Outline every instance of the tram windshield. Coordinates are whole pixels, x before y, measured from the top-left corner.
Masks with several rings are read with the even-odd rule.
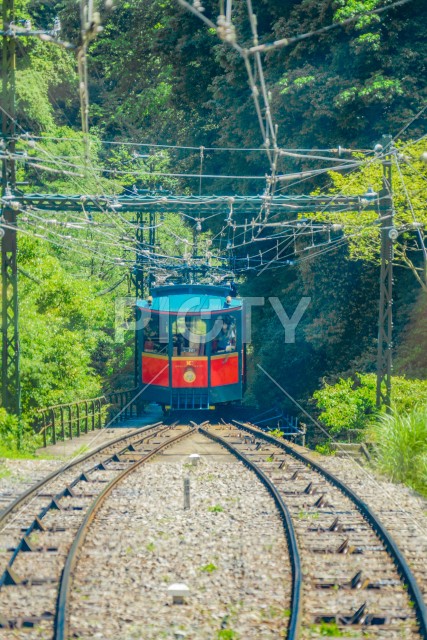
[[[236,320],[234,316],[228,315],[223,315],[216,319],[213,331],[212,348],[212,355],[231,352],[236,352]]]
[[[144,352],[150,352],[167,355],[168,351],[168,328],[167,315],[166,318],[166,322],[160,320],[164,319],[157,314],[152,314],[144,329]]]
[[[173,349],[173,355],[187,357],[203,356],[206,352],[206,345],[207,325],[206,321],[197,316],[187,316],[179,316],[172,323]]]
[[[212,355],[235,352],[237,348],[236,343],[236,317],[229,314],[215,315],[211,320],[202,319],[198,316],[179,316],[171,320],[172,355],[176,357],[195,357],[208,355],[207,343],[210,343],[210,351]],[[144,345],[143,349],[144,353],[168,354],[169,332],[169,315],[153,314],[144,327]]]

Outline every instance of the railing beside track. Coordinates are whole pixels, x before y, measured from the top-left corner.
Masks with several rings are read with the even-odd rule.
[[[45,447],[49,444],[54,444],[58,441],[63,441],[77,437],[84,433],[105,427],[109,423],[116,424],[129,418],[141,415],[142,411],[141,405],[137,398],[138,388],[106,394],[95,398],[87,399],[70,403],[60,404],[41,409],[37,412],[34,424],[35,431],[43,436],[43,446]]]

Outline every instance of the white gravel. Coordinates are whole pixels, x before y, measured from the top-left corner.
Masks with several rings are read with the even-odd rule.
[[[257,478],[240,463],[225,463],[204,459],[195,470],[182,462],[165,462],[158,459],[134,474],[116,489],[94,524],[80,561],[72,599],[71,632],[81,640],[100,638],[159,640],[181,638],[209,640],[225,638],[244,640],[283,637],[289,619],[290,572],[283,526],[272,499]],[[168,587],[175,582],[184,582],[192,591],[185,605],[172,605]],[[191,509],[183,510],[183,477],[187,473],[191,479]]]
[[[4,458],[0,460],[0,511],[7,507],[12,501],[29,488],[64,464],[63,460],[59,459],[6,459]]]

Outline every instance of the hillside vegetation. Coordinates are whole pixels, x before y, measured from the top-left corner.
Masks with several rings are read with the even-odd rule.
[[[84,144],[80,128],[77,70],[73,53],[32,38],[19,42],[17,79],[19,151],[37,159],[32,166],[18,162],[18,179],[30,183],[22,189],[32,192],[95,194],[120,194],[132,189],[166,189],[180,193],[250,194],[262,192],[263,181],[227,179],[220,176],[262,176],[269,170],[265,155],[255,152],[205,151],[203,172],[218,178],[150,177],[151,172],[198,174],[201,168],[200,147],[260,148],[262,141],[244,65],[235,50],[220,43],[215,33],[172,0],[118,0],[110,13],[101,5],[103,30],[89,49],[90,123],[90,163],[83,164]],[[378,15],[367,16],[262,56],[280,145],[287,148],[372,150],[383,134],[395,135],[400,154],[399,169],[394,168],[397,222],[403,224],[415,218],[426,224],[425,191],[427,165],[419,159],[426,148],[425,125],[427,38],[427,4],[422,0],[415,0]],[[296,409],[254,364],[259,363],[297,400],[319,415],[339,395],[340,401],[330,425],[338,436],[356,422],[360,428],[375,411],[361,396],[360,388],[375,372],[379,277],[379,242],[374,213],[316,217],[319,221],[340,223],[347,238],[322,251],[300,246],[291,266],[250,274],[240,282],[240,295],[278,296],[290,316],[303,295],[312,299],[297,329],[295,344],[284,344],[279,320],[270,305],[254,311],[251,373],[246,403],[266,406],[281,404],[288,412]],[[81,215],[61,214],[47,227],[29,213],[19,236],[23,407],[27,420],[38,407],[99,394],[104,389],[133,386],[132,334],[127,333],[125,343],[114,342],[114,306],[116,298],[131,293],[132,252],[122,244],[130,228],[118,214],[99,212],[84,234],[71,227],[85,217],[84,202]],[[426,288],[419,237],[409,232],[402,236],[396,254],[395,289],[395,374],[408,385],[408,394],[418,394],[426,378]],[[384,0],[291,0],[258,0],[254,5],[262,42],[310,32],[387,4]],[[381,164],[372,160],[360,171],[324,174],[318,179],[304,179],[281,189],[281,193],[340,193],[362,195],[371,185],[377,192],[381,187]],[[19,19],[30,18],[36,27],[49,28],[57,14],[62,20],[62,39],[79,41],[79,17],[76,3],[17,0]],[[161,241],[164,252],[178,251],[167,226],[191,239],[191,231],[183,221],[167,215]],[[236,3],[234,21],[240,43],[251,46],[251,33],[243,3]],[[281,158],[280,172],[299,171],[323,166],[301,158]],[[150,146],[136,152],[129,142],[196,147],[183,150]],[[65,159],[70,163],[68,175],[42,169],[56,167]],[[217,2],[204,2],[206,16],[217,16]],[[214,217],[206,232],[218,233],[218,223]],[[355,234],[351,229],[363,223],[366,230]]]

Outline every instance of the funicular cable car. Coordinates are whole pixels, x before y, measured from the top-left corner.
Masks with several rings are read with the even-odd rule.
[[[242,339],[242,300],[231,296],[233,292],[230,286],[217,286],[197,284],[178,284],[154,287],[148,301],[137,300],[137,306],[140,311],[142,328],[138,335],[139,352],[142,360],[143,401],[156,402],[167,408],[176,409],[207,409],[221,403],[228,403],[241,400],[244,368],[244,359]]]

